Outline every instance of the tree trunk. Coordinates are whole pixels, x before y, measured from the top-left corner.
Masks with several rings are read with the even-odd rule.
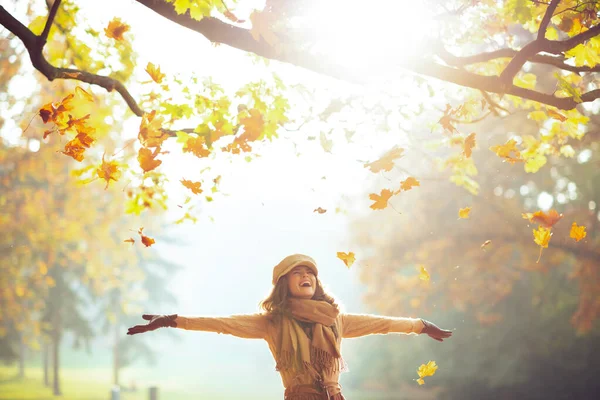
[[[43,349],[42,351],[43,361],[44,381],[44,385],[49,388],[49,355],[50,347],[48,342],[47,339],[44,339]]]
[[[53,326],[52,337],[52,347],[53,369],[53,393],[56,397],[61,395],[60,382],[59,368],[60,362],[60,355],[61,327],[60,309],[58,308],[54,310]]]
[[[25,356],[26,348],[24,340],[23,334],[21,331],[19,334],[19,378],[22,379],[25,377]]]

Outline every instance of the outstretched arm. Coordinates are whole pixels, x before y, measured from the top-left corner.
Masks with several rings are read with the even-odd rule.
[[[151,322],[145,325],[137,325],[128,329],[127,335],[131,335],[145,332],[157,329],[161,327],[174,327],[187,330],[195,330],[229,334],[243,338],[252,338],[261,339],[265,337],[267,329],[267,322],[265,314],[238,315],[227,317],[183,317],[176,314],[172,315],[151,315],[145,314],[141,317]]]
[[[413,333],[416,334],[424,333],[439,341],[452,335],[452,331],[442,330],[432,323],[419,318],[393,317],[362,314],[342,314],[341,318],[342,326],[342,336],[345,338],[351,338],[374,334],[402,333],[407,334]]]

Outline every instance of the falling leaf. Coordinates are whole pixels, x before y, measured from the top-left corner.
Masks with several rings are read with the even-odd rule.
[[[100,179],[104,179],[106,182],[105,190],[107,188],[111,180],[117,181],[120,178],[121,174],[118,163],[115,161],[106,162],[104,159],[104,153],[102,159],[102,164],[98,167],[96,171],[97,175]]]
[[[107,28],[104,29],[105,33],[107,37],[112,38],[119,41],[124,40],[123,34],[130,29],[129,25],[122,23],[119,18],[113,18],[109,23]]]
[[[416,381],[421,385],[425,383],[423,379],[425,377],[434,375],[438,368],[438,367],[435,361],[430,361],[426,364],[423,364],[419,367],[417,371],[419,377],[420,378]]]
[[[129,242],[133,245],[135,242],[136,241],[132,238],[130,238],[123,241],[125,242]]]
[[[491,240],[487,240],[481,245],[481,249],[485,251],[485,247],[491,244]]]
[[[156,110],[154,110],[149,113],[145,113],[142,118],[138,135],[138,138],[141,144],[146,147],[160,147],[162,144],[169,136],[168,134],[162,132],[162,125],[165,120],[161,117],[156,115]]]
[[[438,123],[443,127],[444,131],[445,131],[451,134],[456,133],[458,133],[458,131],[454,125],[453,126],[454,120],[453,122],[452,116],[456,111],[451,109],[453,108],[448,104],[447,104],[445,109],[444,114],[439,120]]]
[[[392,191],[387,189],[383,189],[380,195],[373,193],[369,195],[370,199],[375,202],[370,207],[371,209],[376,210],[382,209],[386,208],[388,204],[388,200],[390,199],[393,194],[393,192]]]
[[[562,114],[554,110],[548,108],[547,113],[549,116],[562,122],[566,121],[568,118]]]
[[[342,260],[347,267],[350,268],[355,261],[355,254],[352,252],[345,253],[343,252],[337,252],[337,257]]]
[[[536,262],[537,264],[541,258],[542,250],[548,247],[549,241],[552,235],[551,229],[540,225],[537,230],[533,228],[534,242],[540,246],[540,253],[538,259]]]
[[[332,148],[333,144],[333,141],[328,139],[324,132],[321,132],[320,135],[320,142],[322,147],[325,152],[331,153]]]
[[[430,275],[426,268],[422,265],[419,266],[420,271],[419,275],[419,279],[425,281],[430,281]]]
[[[189,189],[195,194],[199,194],[203,192],[201,188],[201,182],[193,182],[189,180],[183,179],[179,180],[183,185],[184,186]]]
[[[250,32],[255,41],[260,41],[261,36],[265,42],[271,46],[275,46],[279,41],[277,37],[273,32],[272,27],[277,18],[275,14],[270,12],[264,11],[260,12],[255,10],[251,13],[249,18],[251,22],[252,26]]]
[[[152,63],[150,62],[149,61],[145,70],[150,76],[154,82],[158,83],[158,84],[162,83],[162,82],[166,75],[160,71],[160,66],[156,66]]]
[[[77,96],[82,98],[90,102],[94,102],[94,99],[92,95],[79,86],[78,85],[75,89],[75,93]]]
[[[143,234],[142,232],[144,228],[142,227],[141,227],[138,232],[140,234],[142,243],[147,247],[149,247],[154,244],[155,244],[155,240],[154,239],[144,235]]]
[[[535,224],[539,224],[547,228],[552,228],[563,216],[563,214],[559,214],[556,210],[552,209],[547,214],[540,210],[533,213],[522,213],[522,217],[529,220],[530,222]]]
[[[319,212],[317,213],[322,214],[326,212],[327,210],[324,209],[320,207],[319,207],[312,212]]]
[[[386,152],[382,157],[377,160],[370,163],[364,164],[364,167],[369,168],[372,172],[376,173],[382,171],[390,171],[394,166],[394,160],[403,156],[404,150],[403,148],[395,147]]]
[[[405,191],[409,190],[413,187],[418,186],[420,186],[420,182],[416,179],[413,177],[408,177],[406,180],[402,181],[401,182],[400,189]]]
[[[500,157],[512,164],[516,162],[521,162],[525,160],[521,156],[520,151],[516,148],[517,143],[514,139],[510,139],[503,145],[490,146],[490,150],[497,154]]]
[[[248,111],[249,115],[248,117],[240,118],[240,123],[244,128],[244,133],[240,137],[241,140],[246,141],[254,141],[258,139],[262,134],[264,130],[265,121],[261,112],[257,109],[253,108]]]
[[[470,218],[469,217],[469,214],[471,210],[471,207],[467,207],[459,209],[459,218],[466,219]]]
[[[467,158],[471,157],[472,153],[472,149],[475,147],[476,143],[475,137],[475,133],[472,133],[466,137],[464,143],[464,148],[463,153]]]
[[[157,147],[153,152],[147,148],[143,147],[139,150],[137,159],[141,168],[142,168],[145,173],[153,170],[160,165],[161,165],[162,161],[155,158],[159,153],[160,147]]]
[[[583,239],[587,236],[586,227],[582,225],[583,226],[578,226],[576,222],[573,222],[570,232],[570,237],[574,239],[578,242]]]

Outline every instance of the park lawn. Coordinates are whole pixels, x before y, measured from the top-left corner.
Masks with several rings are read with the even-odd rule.
[[[104,382],[109,382],[110,370],[105,369],[95,370],[62,369],[61,374],[61,386],[62,396],[58,397],[53,396],[51,388],[43,385],[43,372],[41,368],[27,368],[25,372],[26,377],[22,379],[17,378],[17,369],[13,367],[6,367],[0,366],[0,400],[110,400],[111,385]],[[197,393],[175,392],[166,390],[159,392],[158,400],[178,399],[187,400],[202,398],[218,398],[213,396],[205,397]],[[120,400],[149,400],[148,388],[142,388],[135,392],[121,392]]]

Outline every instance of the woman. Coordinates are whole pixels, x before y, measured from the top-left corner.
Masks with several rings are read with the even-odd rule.
[[[207,331],[230,334],[239,337],[266,340],[276,361],[276,369],[280,372],[285,390],[284,400],[344,400],[338,380],[340,373],[346,369],[340,351],[341,339],[357,337],[372,334],[403,333],[427,334],[434,339],[440,341],[451,336],[451,331],[441,329],[430,322],[421,319],[386,317],[370,315],[341,314],[333,298],[325,293],[319,280],[316,262],[310,257],[299,253],[285,258],[273,270],[273,288],[268,298],[261,302],[262,313],[219,318],[199,317],[184,317],[175,315],[143,315],[143,319],[151,321],[145,325],[138,325],[128,329],[128,335],[150,331],[162,327],[176,327],[181,329]]]

